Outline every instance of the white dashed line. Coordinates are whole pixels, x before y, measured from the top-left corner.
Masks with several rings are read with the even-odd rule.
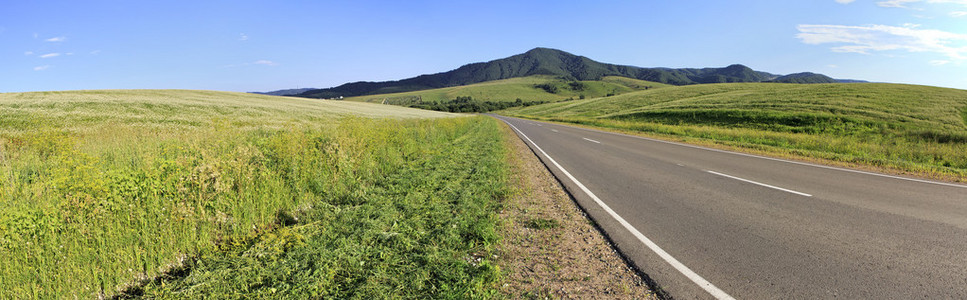
[[[717,299],[734,299],[734,298],[697,274],[665,251],[639,231],[606,204],[551,157],[540,147],[517,127],[505,120],[505,122],[509,125],[533,146],[568,178],[573,182],[587,195],[606,212],[641,242],[665,261],[681,273],[703,289]]]
[[[712,171],[706,169],[706,172],[716,175],[725,177],[745,182],[757,185],[774,189],[803,196],[807,197],[811,197],[813,195],[800,192],[782,188],[762,183],[733,176]]]

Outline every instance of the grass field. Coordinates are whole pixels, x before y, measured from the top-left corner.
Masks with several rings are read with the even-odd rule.
[[[416,101],[429,102],[440,102],[468,96],[481,101],[515,101],[519,98],[525,101],[543,101],[552,102],[564,100],[569,98],[578,99],[582,94],[587,98],[601,97],[611,94],[621,94],[644,89],[645,87],[656,88],[669,86],[664,84],[621,77],[605,77],[598,81],[579,81],[582,85],[577,88],[568,84],[574,81],[567,81],[548,76],[532,76],[526,77],[492,81],[463,86],[411,92],[352,97],[344,100],[401,105],[407,105],[412,104]],[[536,85],[548,85],[556,88],[556,93],[551,93]]]
[[[0,299],[90,298],[119,292],[165,298],[222,297],[368,298],[372,297],[459,298],[494,295],[499,272],[487,255],[497,241],[495,216],[498,201],[505,192],[503,151],[497,121],[381,105],[202,91],[127,90],[0,94]]]
[[[896,169],[921,175],[959,180],[967,179],[967,93],[963,90],[911,85],[868,83],[844,84],[816,84],[737,83],[682,86],[635,92],[612,97],[554,103],[506,110],[502,114],[649,133],[752,149],[783,155],[801,156]]]

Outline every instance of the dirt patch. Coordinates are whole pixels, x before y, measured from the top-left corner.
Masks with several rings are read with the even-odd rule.
[[[603,299],[658,299],[641,278],[619,255],[534,154],[508,127],[504,125],[509,149],[507,158],[512,166],[511,179],[515,190],[507,200],[500,214],[503,224],[503,240],[498,261],[505,274],[502,292],[510,298],[539,299],[556,298]]]

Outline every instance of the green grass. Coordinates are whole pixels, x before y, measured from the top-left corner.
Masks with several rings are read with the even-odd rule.
[[[497,241],[495,212],[505,192],[503,153],[497,121],[485,118],[453,118],[448,114],[377,105],[202,91],[158,91],[146,90],[0,94],[0,294],[0,298],[90,298],[122,291],[151,297],[308,298],[459,298],[494,295],[500,270],[486,259]]]
[[[608,83],[616,84],[624,86],[631,88],[635,90],[641,90],[657,88],[668,87],[672,87],[673,85],[655,82],[636,79],[626,77],[616,76],[604,76],[600,81]]]
[[[643,89],[646,87],[657,88],[669,86],[664,84],[613,76],[605,77],[600,81],[581,81],[583,87],[579,89],[570,86],[568,81],[557,79],[551,76],[530,76],[526,77],[492,81],[462,86],[410,92],[351,97],[344,100],[354,101],[406,105],[422,102],[440,102],[468,96],[480,101],[515,101],[519,98],[525,101],[544,101],[551,102],[569,99],[578,99],[583,94],[586,98],[601,97],[611,93],[621,94]],[[556,93],[551,93],[534,86],[547,83],[558,88]]]
[[[739,83],[671,87],[630,93],[612,97],[555,103],[506,110],[503,114],[651,133],[754,149],[785,155],[803,156],[892,168],[928,176],[962,178],[967,176],[967,121],[964,114],[967,104],[967,91],[934,87],[879,83],[801,85],[768,83]]]

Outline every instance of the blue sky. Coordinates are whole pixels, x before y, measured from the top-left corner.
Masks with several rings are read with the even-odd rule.
[[[180,1],[50,1],[4,0],[0,8],[0,92],[94,89],[168,88],[237,91],[263,91],[301,87],[329,87],[348,82],[393,80],[454,69],[464,64],[502,58],[538,47],[556,48],[603,62],[646,67],[721,67],[738,62],[758,70],[781,74],[809,71],[841,78],[930,85],[967,89],[967,0],[664,1],[366,1]]]

